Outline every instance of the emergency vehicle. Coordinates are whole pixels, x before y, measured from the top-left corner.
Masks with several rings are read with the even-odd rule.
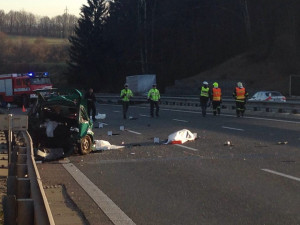
[[[37,96],[33,92],[38,89],[48,89],[52,88],[52,86],[48,72],[31,72],[25,73],[20,74],[16,73],[8,74],[4,74],[0,75],[0,100],[1,106],[5,106],[8,103],[14,103],[22,106],[22,105],[26,106],[30,103],[30,99],[31,99]]]

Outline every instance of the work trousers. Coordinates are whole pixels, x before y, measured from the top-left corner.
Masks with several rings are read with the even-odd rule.
[[[156,101],[150,100],[150,114],[152,118],[154,115],[154,106],[156,109],[156,115],[158,118],[159,114],[159,105],[158,101]]]
[[[91,115],[92,115],[92,119],[95,120],[96,110],[95,104],[93,103],[88,103],[87,106],[88,113],[89,119]],[[92,114],[91,113],[92,111]]]
[[[245,107],[245,103],[246,105],[245,101],[236,101],[236,113],[237,117],[244,116],[244,113],[246,108]]]
[[[216,114],[220,115],[221,102],[219,101],[212,101],[213,113],[214,115],[218,115]]]
[[[209,99],[210,98],[206,97],[201,96],[200,99],[200,103],[202,112],[202,116],[205,117],[206,115],[206,110],[208,106],[208,103]]]
[[[121,102],[123,103],[123,118],[126,119],[127,117],[127,113],[129,106],[129,101],[125,101]]]

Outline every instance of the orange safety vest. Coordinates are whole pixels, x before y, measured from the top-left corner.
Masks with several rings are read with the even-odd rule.
[[[246,94],[245,88],[240,88],[236,87],[236,100],[244,100],[245,98],[245,92]]]
[[[221,99],[221,89],[219,88],[214,88],[212,89],[213,93],[212,92],[213,96],[213,101],[220,101]]]

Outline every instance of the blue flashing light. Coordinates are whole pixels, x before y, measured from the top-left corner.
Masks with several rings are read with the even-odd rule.
[[[47,76],[48,76],[48,72],[44,72],[44,75]]]
[[[32,72],[29,72],[27,75],[31,77],[34,75]]]

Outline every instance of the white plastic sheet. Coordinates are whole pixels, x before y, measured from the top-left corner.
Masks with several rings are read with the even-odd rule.
[[[124,146],[111,145],[108,141],[102,140],[95,140],[95,150],[106,150],[117,149],[124,148]]]
[[[97,119],[105,119],[106,118],[106,114],[102,114],[98,113],[95,117]]]
[[[177,131],[173,133],[168,136],[168,142],[167,140],[166,144],[172,143],[170,144],[182,144],[188,141],[191,141],[196,139],[197,138],[197,134],[196,133],[194,134],[190,131],[186,129],[182,129],[182,130]]]

